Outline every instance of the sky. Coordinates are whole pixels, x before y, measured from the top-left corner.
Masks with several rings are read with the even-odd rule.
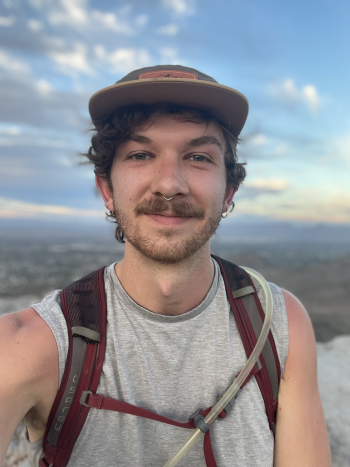
[[[161,64],[179,64],[197,69],[211,76],[220,83],[235,88],[249,99],[250,113],[241,137],[238,154],[240,161],[247,162],[247,179],[236,195],[236,208],[225,222],[286,222],[350,224],[350,30],[349,26],[350,4],[349,0],[296,0],[292,2],[245,0],[136,0],[127,2],[106,0],[0,0],[0,194],[0,219],[39,219],[64,220],[81,218],[93,223],[104,220],[104,206],[94,187],[93,167],[79,164],[80,153],[88,150],[92,127],[87,108],[89,99],[96,91],[112,84],[134,69]]]

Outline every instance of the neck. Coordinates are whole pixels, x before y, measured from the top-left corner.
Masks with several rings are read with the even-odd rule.
[[[203,300],[208,292],[212,283],[214,275],[214,266],[210,256],[210,246],[208,242],[197,252],[189,258],[177,264],[162,264],[146,258],[126,241],[124,259],[115,266],[116,273],[122,285],[126,291],[139,305],[156,313],[167,315],[179,315],[187,312],[199,305]]]

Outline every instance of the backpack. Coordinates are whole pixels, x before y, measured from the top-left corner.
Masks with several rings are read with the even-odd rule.
[[[90,409],[110,410],[139,416],[180,427],[190,429],[198,427],[205,433],[203,447],[207,467],[216,467],[208,426],[203,422],[203,418],[210,412],[211,407],[204,410],[199,409],[185,422],[178,422],[148,410],[117,400],[96,393],[104,360],[106,345],[106,317],[107,313],[103,267],[63,289],[60,294],[61,306],[67,324],[69,339],[69,348],[63,378],[51,410],[43,440],[43,455],[39,463],[39,467],[64,467],[68,464],[70,456]],[[248,359],[257,341],[264,321],[264,313],[252,279],[245,270],[227,261],[212,255],[219,265],[224,282],[227,295]],[[280,364],[271,330],[262,353],[253,369],[241,388],[254,376],[260,389],[264,402],[270,429],[275,433],[275,429],[279,384],[281,376]],[[233,398],[220,414],[218,420],[227,417],[234,404]]]

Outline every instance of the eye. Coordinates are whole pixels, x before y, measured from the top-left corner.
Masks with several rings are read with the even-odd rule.
[[[209,158],[203,155],[199,154],[193,154],[195,155],[191,155],[188,159],[196,162],[211,162]]]
[[[137,154],[133,154],[130,158],[138,161],[142,161],[146,160],[150,158],[150,155],[146,153],[135,153]]]

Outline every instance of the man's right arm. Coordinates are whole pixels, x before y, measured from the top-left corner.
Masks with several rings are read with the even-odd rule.
[[[33,407],[37,407],[39,412],[47,416],[58,388],[58,354],[55,339],[49,327],[32,307],[22,311],[6,314],[0,318],[0,465],[2,465],[10,440],[18,424]]]

